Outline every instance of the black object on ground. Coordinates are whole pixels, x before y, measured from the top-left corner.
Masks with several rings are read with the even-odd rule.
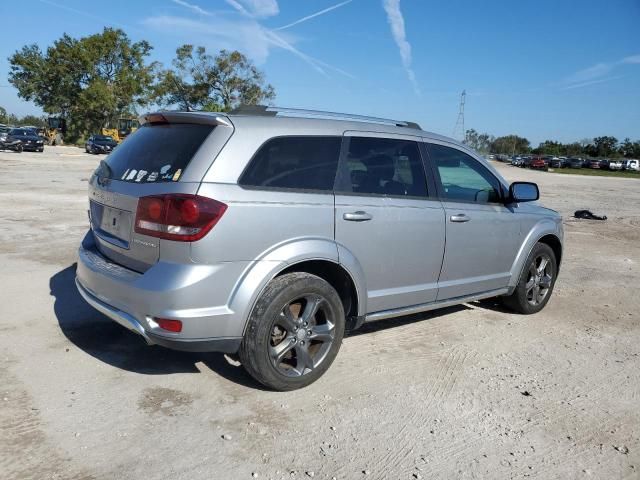
[[[607,216],[606,215],[602,216],[596,215],[591,212],[592,211],[586,210],[577,210],[574,214],[575,219],[576,218],[584,219],[597,220],[603,220],[601,221],[607,220]]]

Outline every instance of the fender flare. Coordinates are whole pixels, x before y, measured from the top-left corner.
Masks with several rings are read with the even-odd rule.
[[[511,292],[516,287],[522,272],[526,260],[534,246],[538,243],[540,239],[548,235],[555,236],[562,245],[563,236],[561,224],[561,220],[555,221],[550,219],[544,218],[533,226],[522,243],[510,270],[511,276],[508,286]]]
[[[359,307],[358,314],[363,316],[366,308],[366,290],[363,283],[364,276],[361,268],[352,254],[342,247],[341,256],[339,252],[340,248],[333,239],[318,237],[305,237],[288,240],[277,245],[265,252],[256,260],[250,263],[243,273],[233,289],[228,304],[230,309],[234,312],[241,324],[238,335],[243,335],[252,309],[269,282],[284,270],[292,266],[303,262],[316,260],[327,261],[341,266],[350,276],[356,288],[356,293]],[[340,261],[346,260],[347,264]]]

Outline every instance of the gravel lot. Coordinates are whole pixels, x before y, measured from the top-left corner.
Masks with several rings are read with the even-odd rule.
[[[88,478],[156,479],[331,478],[447,479],[500,478],[640,478],[640,184],[638,180],[550,174],[497,165],[508,178],[539,182],[543,204],[560,211],[565,218],[566,252],[554,296],[545,310],[534,317],[512,315],[489,301],[372,324],[345,339],[337,361],[323,378],[305,390],[282,394],[261,390],[238,365],[218,354],[186,354],[144,345],[143,341],[84,304],[73,284],[77,244],[87,228],[85,182],[100,159],[70,147],[50,147],[43,154],[0,152],[0,261],[2,265],[0,339],[0,476],[7,479]],[[609,216],[606,222],[576,220],[569,217],[579,207]]]

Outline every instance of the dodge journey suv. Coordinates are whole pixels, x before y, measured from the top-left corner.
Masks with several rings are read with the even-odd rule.
[[[237,353],[248,373],[270,389],[289,390],[306,386],[320,377],[336,358],[345,330],[357,329],[365,322],[400,316],[490,297],[499,297],[516,312],[530,314],[540,311],[550,299],[561,261],[563,232],[559,214],[530,202],[539,199],[538,186],[523,182],[507,183],[486,161],[462,144],[422,130],[414,123],[359,116],[256,106],[229,114],[194,112],[160,112],[141,117],[141,127],[103,161],[88,182],[90,229],[80,246],[76,284],[83,298],[99,311],[143,337],[146,342],[180,350]]]

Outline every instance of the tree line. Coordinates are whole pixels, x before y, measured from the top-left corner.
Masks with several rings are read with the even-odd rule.
[[[553,140],[546,140],[533,149],[528,139],[515,135],[510,135],[495,137],[486,133],[478,133],[474,128],[466,131],[464,143],[478,152],[510,155],[527,153],[543,155],[549,155],[573,157],[615,157],[640,158],[640,140],[632,141],[627,138],[620,142],[615,136],[601,136],[590,139],[586,138],[578,142],[564,143]]]
[[[187,44],[178,47],[170,66],[166,67],[159,62],[149,60],[153,47],[146,41],[132,42],[122,29],[104,28],[102,32],[85,37],[75,38],[65,34],[44,51],[36,44],[26,45],[9,57],[10,69],[8,81],[18,90],[19,97],[33,102],[49,115],[65,118],[67,122],[67,141],[75,141],[106,126],[114,126],[118,118],[137,116],[139,109],[155,105],[186,110],[229,111],[241,104],[258,104],[275,99],[275,88],[266,82],[264,74],[244,55],[237,51],[222,50],[213,56],[204,47]],[[497,137],[471,129],[466,131],[465,143],[483,153],[511,154],[524,153],[602,157],[619,156],[640,158],[640,141],[632,141],[627,138],[620,142],[613,136],[603,136],[566,144],[548,139],[533,149],[528,139],[515,135]],[[45,120],[32,115],[20,118],[0,108],[0,123],[42,126]]]
[[[12,113],[8,113],[4,107],[0,106],[0,124],[8,125],[21,126],[32,126],[41,127],[45,126],[46,122],[44,118],[40,116],[32,115],[27,115],[20,117]]]
[[[153,47],[146,41],[132,42],[122,29],[105,28],[101,33],[75,39],[65,34],[44,51],[36,44],[26,45],[9,57],[10,70],[8,80],[18,91],[19,97],[37,104],[47,115],[63,117],[67,120],[67,139],[73,141],[116,122],[119,117],[132,117],[138,114],[139,109],[153,105],[191,110],[228,111],[241,104],[257,104],[275,98],[275,89],[265,81],[264,74],[244,55],[237,51],[222,50],[213,56],[203,47],[184,45],[179,47],[170,67],[166,68],[161,63],[149,60]],[[9,123],[19,123],[14,115]]]

